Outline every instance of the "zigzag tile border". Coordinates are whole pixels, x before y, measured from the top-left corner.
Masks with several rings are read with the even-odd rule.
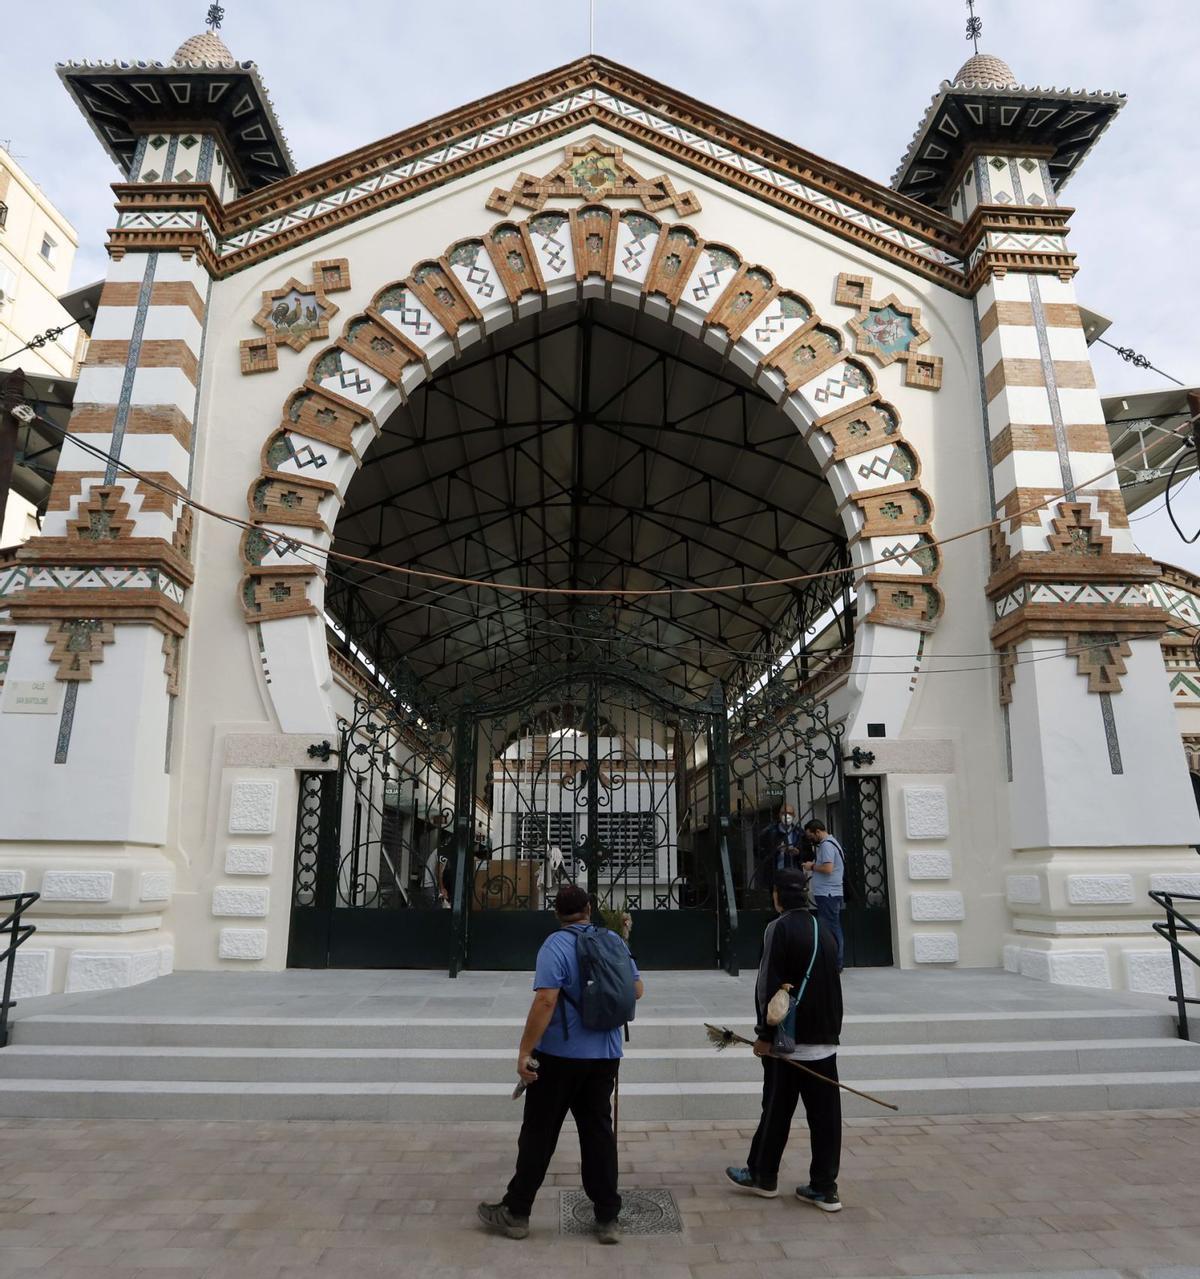
[[[966,277],[966,263],[922,238],[764,163],[749,154],[717,142],[630,101],[597,87],[569,94],[532,112],[519,114],[445,146],[434,148],[354,184],[348,184],[216,244],[217,255],[222,259],[283,232],[298,228],[326,213],[346,207],[435,168],[463,158],[494,143],[518,137],[535,128],[589,106],[598,106],[706,159],[718,161],[779,192],[797,198],[856,227],[879,236],[937,266]],[[205,228],[206,239],[212,235],[211,228]]]

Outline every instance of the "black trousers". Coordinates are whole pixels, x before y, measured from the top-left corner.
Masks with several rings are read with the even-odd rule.
[[[620,1059],[572,1059],[539,1052],[538,1080],[526,1090],[515,1174],[508,1185],[503,1202],[515,1216],[527,1217],[546,1174],[568,1111],[574,1118],[580,1142],[583,1189],[594,1205],[597,1222],[615,1220],[622,1205],[618,1189],[617,1151],[610,1105]]]
[[[758,1181],[775,1185],[798,1099],[803,1100],[811,1144],[810,1184],[820,1193],[836,1192],[841,1150],[841,1091],[831,1084],[820,1081],[780,1059],[768,1057],[761,1059],[764,1070],[762,1115],[750,1149],[748,1168]],[[825,1059],[803,1063],[831,1080],[838,1080],[836,1053]]]

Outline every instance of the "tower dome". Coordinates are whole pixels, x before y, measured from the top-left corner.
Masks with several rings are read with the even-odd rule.
[[[215,31],[204,31],[185,40],[175,53],[172,60],[174,64],[231,63],[235,61],[231,52]]]
[[[1002,59],[989,54],[977,53],[970,58],[958,72],[953,82],[955,87],[987,88],[1017,88],[1018,83],[1009,65]]]

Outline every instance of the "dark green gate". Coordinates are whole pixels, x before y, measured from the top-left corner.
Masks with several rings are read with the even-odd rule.
[[[300,774],[288,964],[297,967],[376,967],[528,969],[540,943],[554,926],[553,898],[564,881],[584,885],[613,923],[629,918],[631,949],[645,968],[754,967],[772,905],[761,872],[768,831],[781,802],[793,804],[801,823],[817,815],[844,844],[850,886],[845,921],[847,965],[887,965],[893,961],[881,777],[844,769],[840,725],[829,723],[829,706],[772,681],[726,708],[719,683],[708,700],[690,701],[636,670],[580,666],[545,675],[485,704],[463,703],[451,730],[428,706],[419,713],[396,695],[362,693],[341,725],[337,743],[313,744],[314,769]]]
[[[763,930],[774,914],[765,872],[776,838],[773,829],[779,810],[786,803],[794,809],[800,828],[810,819],[820,819],[842,845],[846,856],[845,961],[847,966],[887,966],[892,963],[891,923],[881,776],[859,775],[855,763],[847,773],[842,746],[842,724],[831,721],[828,702],[798,695],[786,679],[767,681],[734,703],[729,714],[732,870],[738,915],[737,955],[741,966],[757,966]]]

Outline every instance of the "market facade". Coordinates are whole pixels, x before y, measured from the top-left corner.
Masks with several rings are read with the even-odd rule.
[[[936,96],[890,189],[852,174],[600,58],[588,58],[298,175],[258,73],[211,34],[190,39],[169,64],[64,64],[61,79],[122,171],[106,282],[41,534],[0,565],[0,639],[10,648],[3,696],[0,877],[9,891],[38,890],[37,936],[18,956],[24,994],[127,986],[175,969],[317,966],[524,967],[556,883],[575,878],[632,921],[644,965],[734,968],[751,960],[767,909],[759,869],[779,804],[822,818],[843,838],[856,892],[847,912],[851,963],[1008,968],[1042,980],[1114,989],[1167,990],[1170,956],[1151,931],[1151,888],[1196,892],[1199,824],[1161,643],[1196,597],[1135,550],[1088,354],[1059,192],[1121,107],[1120,95],[1020,88],[1001,61],[978,54]]]

